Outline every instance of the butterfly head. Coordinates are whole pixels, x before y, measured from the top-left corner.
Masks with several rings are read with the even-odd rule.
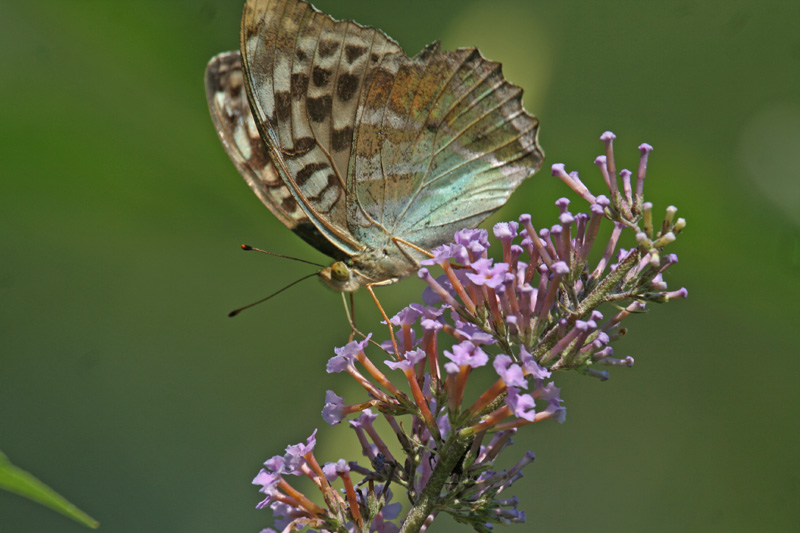
[[[316,273],[326,285],[340,292],[354,292],[363,286],[382,286],[392,284],[416,271],[419,266],[416,261],[412,261],[407,253],[403,253],[397,246],[393,245],[388,247],[372,248],[346,259],[337,261]]]
[[[331,288],[340,292],[353,292],[364,285],[369,281],[366,278],[358,274],[355,269],[349,266],[343,261],[336,261],[329,266],[319,271],[318,275],[323,282]]]

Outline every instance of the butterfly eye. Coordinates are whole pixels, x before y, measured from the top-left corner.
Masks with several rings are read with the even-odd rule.
[[[350,272],[348,267],[342,261],[337,261],[331,265],[331,277],[336,280],[344,282],[350,280]]]

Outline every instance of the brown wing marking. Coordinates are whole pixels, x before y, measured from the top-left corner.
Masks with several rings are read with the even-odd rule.
[[[259,133],[247,102],[240,52],[227,52],[213,57],[206,68],[206,91],[210,113],[223,146],[234,164],[249,186],[262,202],[280,221],[322,252],[338,259],[344,258],[341,251],[329,244],[310,221],[280,177],[270,159],[268,151]]]
[[[253,107],[262,136],[268,144],[279,174],[306,215],[335,246],[352,255],[363,250],[363,244],[353,236],[347,222],[346,197],[353,136],[358,124],[359,102],[372,72],[385,56],[402,51],[397,44],[377,29],[364,27],[350,21],[336,21],[302,0],[251,0],[246,4],[242,27],[242,47]]]

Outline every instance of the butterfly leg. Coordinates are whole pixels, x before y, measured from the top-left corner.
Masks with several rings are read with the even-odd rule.
[[[395,335],[389,319],[378,299],[372,287],[393,283],[397,280],[388,280],[383,282],[371,283],[366,284],[366,287],[379,310],[389,329],[391,340],[395,355],[398,359],[400,356],[399,351]],[[415,245],[410,242],[398,237],[391,237],[394,243],[412,265],[419,266],[417,260],[400,245],[405,245],[412,249],[430,257],[434,257],[432,253]]]
[[[392,344],[394,351],[395,357],[399,359],[400,357],[398,346],[396,339],[390,320],[385,312],[374,291],[373,286],[379,286],[386,283],[381,282],[376,283],[370,283],[366,285],[366,287],[388,327]]]
[[[346,316],[351,329],[351,331],[348,342],[352,342],[356,335],[362,338],[366,338],[366,335],[359,330],[355,325],[354,304],[354,297],[353,293],[347,293],[342,292],[343,303],[345,308]],[[350,303],[348,304],[346,293],[349,296]]]
[[[357,330],[355,325],[354,310],[354,304],[352,294],[350,294],[350,303],[348,306],[347,298],[346,294],[343,292],[341,293],[347,319],[350,326],[351,330],[348,342],[352,342],[356,334]]]

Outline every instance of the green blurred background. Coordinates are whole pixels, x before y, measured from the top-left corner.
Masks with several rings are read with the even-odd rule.
[[[279,224],[246,187],[218,142],[206,107],[202,74],[211,55],[237,47],[241,1],[195,0],[116,2],[53,0],[1,4],[0,23],[0,447],[17,465],[34,473],[100,521],[104,531],[254,532],[271,523],[271,513],[253,509],[260,496],[250,482],[264,459],[303,439],[317,426],[326,388],[357,399],[348,379],[325,374],[324,362],[348,335],[339,296],[312,280],[233,320],[225,313],[281,287],[310,269],[237,250],[242,242],[313,260],[325,259]],[[634,369],[614,369],[608,383],[573,375],[557,376],[569,414],[566,424],[541,424],[520,433],[510,455],[533,449],[538,458],[511,492],[519,495],[529,523],[509,531],[790,531],[797,527],[800,483],[797,312],[800,266],[800,32],[800,3],[727,1],[602,2],[548,1],[318,1],[318,8],[382,28],[413,54],[436,38],[447,48],[478,45],[487,57],[503,62],[506,77],[525,88],[526,107],[539,116],[547,163],[564,162],[597,188],[598,174],[591,161],[603,150],[597,137],[608,128],[617,133],[617,167],[635,167],[641,141],[653,144],[646,191],[658,210],[675,203],[689,226],[672,250],[682,258],[667,277],[672,288],[688,287],[691,299],[653,307],[649,315],[628,320],[629,333],[616,352],[637,357]],[[0,492],[0,532],[83,531],[83,527],[14,495]],[[540,226],[553,224],[563,185],[545,171],[522,186],[495,222],[529,211]],[[356,458],[349,429],[322,427],[319,459]],[[391,312],[420,287],[415,279],[380,292]],[[368,330],[375,324],[373,306],[359,294],[359,320]],[[453,523],[441,521],[430,531],[453,531]]]

